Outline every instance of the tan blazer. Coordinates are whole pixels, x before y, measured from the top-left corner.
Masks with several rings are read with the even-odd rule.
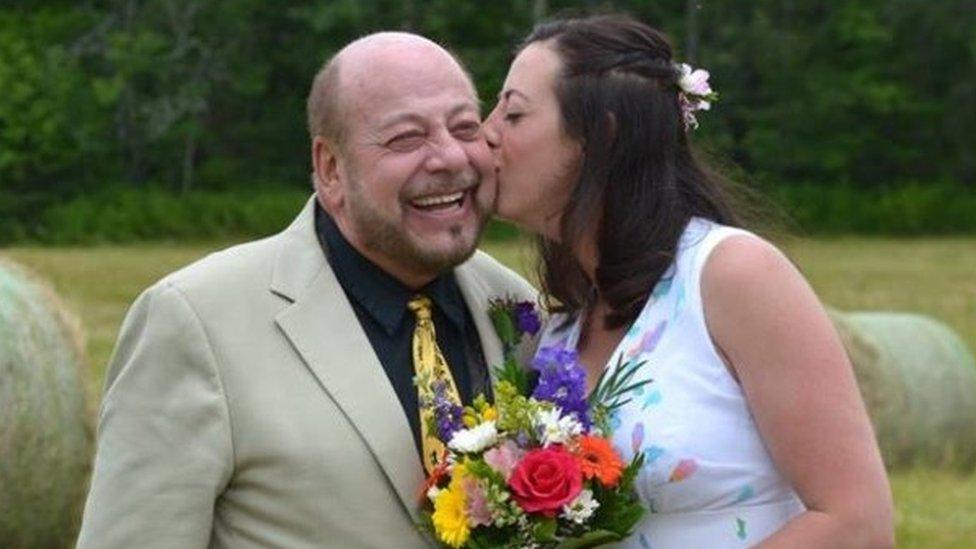
[[[407,418],[344,293],[324,257],[315,234],[312,199],[291,226],[278,235],[218,252],[161,280],[137,298],[126,318],[108,370],[99,421],[97,455],[78,546],[87,549],[134,548],[265,547],[420,547],[430,542],[416,527],[423,472]],[[480,251],[454,272],[478,331],[488,365],[501,364],[501,347],[484,309],[489,298],[508,294],[535,301],[535,290],[520,277]]]

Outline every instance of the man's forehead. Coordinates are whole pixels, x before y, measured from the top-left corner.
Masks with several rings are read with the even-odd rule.
[[[458,67],[447,66],[422,68],[399,65],[391,67],[376,66],[377,72],[372,78],[367,75],[357,81],[349,82],[346,89],[349,108],[358,114],[358,118],[370,121],[374,124],[387,125],[397,119],[432,116],[452,116],[468,111],[479,114],[480,106],[472,84]]]
[[[341,60],[341,80],[353,86],[381,85],[384,80],[391,84],[403,83],[412,78],[428,80],[459,79],[467,83],[468,77],[456,59],[442,47],[427,39],[416,35],[401,33],[380,33],[357,41],[344,48],[337,57]]]
[[[403,123],[415,122],[424,123],[428,117],[443,115],[447,120],[463,114],[481,115],[478,103],[472,99],[459,99],[452,102],[448,100],[439,105],[435,106],[436,110],[426,109],[424,105],[414,105],[375,112],[376,116],[368,117],[379,131]]]
[[[371,35],[350,44],[337,56],[339,71],[339,93],[348,123],[368,131],[376,131],[380,125],[386,126],[399,121],[450,115],[469,110],[480,116],[480,105],[472,82],[457,60],[441,46],[421,36],[395,32]]]

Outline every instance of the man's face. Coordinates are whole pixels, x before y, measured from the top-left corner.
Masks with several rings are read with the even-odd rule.
[[[396,60],[392,68],[379,61],[366,78],[352,79],[344,90],[347,136],[340,152],[337,171],[343,199],[338,211],[331,212],[349,240],[366,256],[399,278],[431,277],[462,262],[472,254],[494,204],[496,189],[490,154],[482,132],[477,100],[467,77],[446,54],[432,59]]]

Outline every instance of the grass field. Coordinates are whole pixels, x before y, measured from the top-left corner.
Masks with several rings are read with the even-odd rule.
[[[976,348],[976,238],[922,239],[911,240],[847,238],[824,240],[790,240],[780,244],[796,262],[825,303],[844,310],[895,310],[921,312],[939,318],[960,333],[971,348]],[[85,328],[90,362],[89,391],[96,403],[105,367],[126,308],[141,290],[165,274],[225,244],[174,245],[170,244],[81,248],[13,248],[0,251],[46,277],[80,317]],[[891,475],[897,506],[897,530],[900,547],[976,547],[976,475],[928,471],[905,471]],[[531,255],[517,242],[485,246],[490,253],[524,273],[531,267]]]

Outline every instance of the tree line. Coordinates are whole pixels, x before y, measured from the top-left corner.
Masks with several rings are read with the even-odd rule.
[[[669,33],[681,61],[708,69],[722,100],[702,118],[695,140],[750,183],[773,188],[828,186],[875,192],[906,185],[976,189],[976,100],[976,3],[972,0],[749,0],[617,0],[613,1],[497,0],[490,2],[438,0],[295,0],[291,2],[179,0],[8,0],[0,10],[0,240],[15,233],[3,231],[4,219],[21,224],[18,235],[28,234],[39,213],[55,204],[108,189],[162,189],[176,193],[276,188],[303,189],[308,185],[308,151],[304,104],[311,80],[322,61],[348,41],[373,30],[400,29],[418,32],[449,46],[467,64],[489,109],[505,75],[513,46],[540,20],[563,12],[624,11]]]

